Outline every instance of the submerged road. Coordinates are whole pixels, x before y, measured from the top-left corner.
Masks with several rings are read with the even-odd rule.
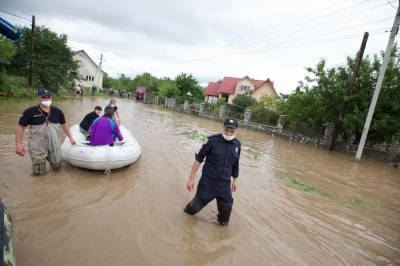
[[[186,191],[185,185],[195,153],[202,146],[201,137],[221,131],[220,123],[189,115],[167,111],[160,107],[145,105],[128,100],[117,100],[123,125],[130,130],[142,145],[142,158],[130,167],[114,171],[112,175],[75,168],[65,163],[60,171],[40,177],[31,177],[31,164],[29,156],[22,158],[15,155],[15,126],[20,114],[30,103],[1,103],[0,108],[0,196],[11,214],[14,226],[14,244],[18,265],[40,266],[101,265],[346,265],[400,264],[400,170],[387,164],[369,160],[355,163],[353,156],[329,152],[249,130],[239,130],[242,147],[238,191],[234,193],[234,204],[230,225],[223,228],[212,221],[217,213],[215,202],[211,202],[204,210],[192,218],[181,211],[194,194]],[[108,98],[86,98],[55,103],[65,112],[68,124],[79,123],[81,118],[98,104],[104,106]]]

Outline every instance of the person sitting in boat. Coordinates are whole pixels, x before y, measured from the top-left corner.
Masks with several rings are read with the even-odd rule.
[[[120,125],[121,121],[120,113],[118,112],[118,108],[116,104],[116,99],[112,98],[107,106],[108,108],[108,106],[112,107],[114,112],[114,116],[113,118],[115,122],[119,125]]]
[[[94,120],[90,128],[90,145],[111,145],[115,143],[117,137],[119,141],[123,140],[118,124],[114,121],[113,116],[114,118],[114,111],[112,106],[106,106],[103,116]]]
[[[91,125],[95,119],[99,118],[99,116],[102,110],[102,107],[98,106],[97,105],[93,111],[85,115],[79,126],[80,126],[80,130],[84,136],[88,138],[90,135],[90,134],[89,130]]]

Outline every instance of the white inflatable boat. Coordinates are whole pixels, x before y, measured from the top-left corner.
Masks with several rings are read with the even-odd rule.
[[[120,125],[120,130],[124,140],[120,143],[117,142],[114,146],[106,145],[93,146],[89,145],[84,135],[80,132],[79,125],[75,125],[71,127],[71,133],[77,142],[76,145],[72,145],[67,137],[65,139],[61,147],[62,154],[65,161],[67,161],[74,166],[94,170],[108,170],[120,168],[134,163],[141,156],[141,148],[138,142],[126,128]]]

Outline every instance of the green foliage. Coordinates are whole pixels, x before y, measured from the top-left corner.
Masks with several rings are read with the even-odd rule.
[[[113,88],[114,86],[113,87],[114,81],[114,79],[106,74],[103,77],[103,82],[102,84],[103,88]]]
[[[36,97],[37,93],[37,89],[28,88],[27,85],[27,79],[23,77],[8,75],[5,71],[1,71],[0,74],[0,93],[1,91],[4,96],[14,97],[13,98],[20,100],[26,99],[30,99]]]
[[[261,97],[260,101],[259,99],[259,104],[263,106],[265,108],[271,111],[275,111],[276,110],[277,102],[277,97],[273,96],[266,96],[268,95]]]
[[[146,87],[149,93],[156,93],[160,84],[160,82],[158,78],[154,76],[153,76],[149,73],[145,72],[145,73],[138,75],[133,79],[134,88],[136,89],[136,87]]]
[[[13,55],[15,54],[16,50],[16,49],[12,42],[5,37],[1,35],[0,36],[0,60],[7,64],[11,62],[10,61]]]
[[[180,93],[179,89],[178,89],[176,84],[175,81],[172,80],[167,78],[165,78],[161,80],[161,83],[158,90],[158,96],[162,97],[161,98],[178,96]]]
[[[279,117],[276,111],[268,109],[263,102],[260,102],[256,104],[250,107],[250,108],[252,112],[251,117],[251,121],[256,123],[265,124],[276,125],[277,122]]]
[[[36,27],[34,38],[33,61],[33,77],[46,87],[57,93],[60,86],[70,86],[78,65],[73,61],[70,48],[67,45],[67,36],[63,34],[59,35],[44,26]],[[29,72],[28,63],[31,38],[31,31],[27,26],[22,29],[23,36],[15,42],[16,52],[11,61],[11,70],[13,74],[27,77]]]
[[[202,101],[204,98],[204,94],[203,90],[199,85],[197,80],[190,74],[188,74],[182,73],[177,76],[176,76],[175,80],[176,84],[181,96],[186,96],[189,91],[195,101]]]
[[[201,142],[206,143],[208,140],[208,136],[206,134],[196,131],[198,130],[194,130],[190,132],[187,132],[185,133],[186,137],[192,140],[193,140],[197,139],[203,141]]]
[[[250,96],[246,95],[239,94],[234,98],[232,103],[235,105],[242,107],[244,109],[245,109],[250,106],[255,105],[256,103],[255,99]]]
[[[342,122],[341,138],[345,141],[352,140],[356,145],[360,138],[379,72],[383,59],[383,52],[379,55],[374,55],[372,59],[368,56],[363,59],[356,85],[353,89],[352,96],[348,98],[346,94],[352,75],[355,63],[354,58],[347,58],[346,64],[335,67],[327,68],[325,60],[321,60],[314,68],[306,68],[307,74],[293,93],[289,95],[282,95],[278,98],[277,107],[278,113],[284,115],[284,120],[289,127],[294,127],[304,122],[313,127],[320,127],[327,122],[336,122],[341,109],[346,101],[347,112]],[[399,51],[395,45],[385,76],[368,136],[368,140],[370,144],[385,142],[390,142],[392,135],[400,131],[400,68]]]

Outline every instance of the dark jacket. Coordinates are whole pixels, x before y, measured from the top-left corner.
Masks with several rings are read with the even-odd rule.
[[[241,143],[236,138],[231,141],[228,141],[223,138],[222,134],[216,134],[208,137],[208,142],[204,144],[198,153],[196,153],[195,158],[198,162],[202,163],[206,157],[204,168],[203,168],[202,175],[211,178],[221,179],[223,180],[230,181],[232,177],[237,178],[239,174],[239,162],[241,147]]]
[[[92,112],[87,114],[83,119],[80,124],[80,127],[85,130],[88,131],[92,123],[95,119],[99,117],[96,113],[95,111]]]

